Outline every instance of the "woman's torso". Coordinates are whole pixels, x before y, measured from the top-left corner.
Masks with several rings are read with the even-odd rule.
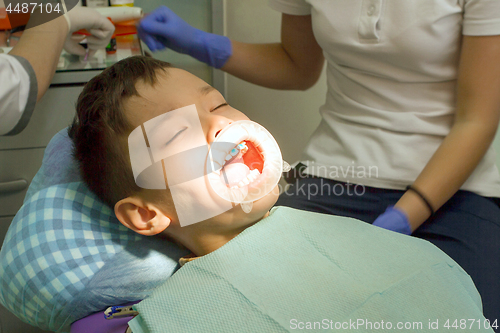
[[[479,0],[290,0],[273,1],[310,6],[315,37],[322,48],[327,62],[327,76],[328,90],[325,105],[320,109],[322,121],[307,145],[304,155],[307,166],[306,173],[329,178],[382,188],[401,189],[414,181],[450,130],[455,114],[457,76],[462,34],[487,34],[490,27],[477,26],[477,16],[485,8],[477,8]],[[462,188],[487,196],[500,196],[500,177],[495,162],[495,152],[491,148]],[[478,6],[485,6],[485,0]]]

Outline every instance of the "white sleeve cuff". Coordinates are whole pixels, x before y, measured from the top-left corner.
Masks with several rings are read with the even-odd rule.
[[[33,69],[28,61],[22,57],[2,54],[0,57],[0,80],[3,84],[0,87],[0,135],[14,135],[22,131],[28,123],[36,103],[38,90],[36,77]]]
[[[500,35],[500,0],[465,0],[464,13],[463,28],[462,33],[465,35],[477,36]]]
[[[311,15],[311,5],[307,3],[303,0],[269,0],[269,6],[273,9],[285,14],[302,16],[303,15]]]

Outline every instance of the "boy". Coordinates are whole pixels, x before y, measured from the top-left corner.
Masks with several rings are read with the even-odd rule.
[[[129,323],[134,332],[196,331],[217,332],[315,330],[356,328],[364,331],[386,329],[436,330],[453,324],[454,320],[473,319],[475,324],[467,327],[469,331],[487,331],[482,313],[480,297],[468,275],[451,259],[429,243],[380,229],[352,219],[281,208],[270,210],[279,195],[276,190],[255,201],[250,211],[244,212],[241,205],[233,204],[229,209],[201,221],[181,223],[178,203],[171,194],[175,181],[166,173],[164,190],[144,189],[136,185],[137,173],[132,167],[129,135],[138,128],[147,133],[146,122],[171,112],[181,117],[174,121],[161,125],[160,137],[162,149],[178,152],[196,150],[199,143],[193,141],[180,111],[187,107],[198,116],[205,145],[210,145],[237,121],[248,119],[245,115],[228,105],[220,93],[193,75],[152,58],[132,57],[119,62],[89,82],[84,89],[77,104],[77,117],[70,131],[83,178],[91,190],[115,210],[115,214],[122,224],[142,235],[162,235],[173,239],[192,251],[193,257],[181,260],[183,267],[149,298],[136,306],[140,315]],[[212,190],[181,186],[183,200],[189,203],[192,210],[214,212],[213,208],[220,200]],[[247,185],[235,185],[247,173],[245,167],[238,166],[234,176],[239,179],[228,188],[238,190]],[[201,162],[197,157],[175,165],[176,169],[186,170]],[[155,143],[148,141],[147,146],[152,157]],[[263,147],[261,151],[264,163],[270,158]]]

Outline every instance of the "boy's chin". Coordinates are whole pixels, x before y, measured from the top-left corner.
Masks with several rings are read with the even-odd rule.
[[[252,203],[251,211],[245,212],[241,204],[236,204],[230,209],[216,216],[200,222],[192,224],[193,228],[200,227],[204,228],[210,226],[210,228],[220,228],[226,230],[240,230],[243,228],[251,225],[265,217],[276,202],[279,196],[278,186],[268,194]]]

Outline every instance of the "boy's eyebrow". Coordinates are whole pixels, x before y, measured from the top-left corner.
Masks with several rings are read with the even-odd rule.
[[[207,85],[202,87],[201,86],[200,90],[199,90],[202,95],[206,95],[210,93],[211,91],[216,90],[215,88],[209,85]]]

